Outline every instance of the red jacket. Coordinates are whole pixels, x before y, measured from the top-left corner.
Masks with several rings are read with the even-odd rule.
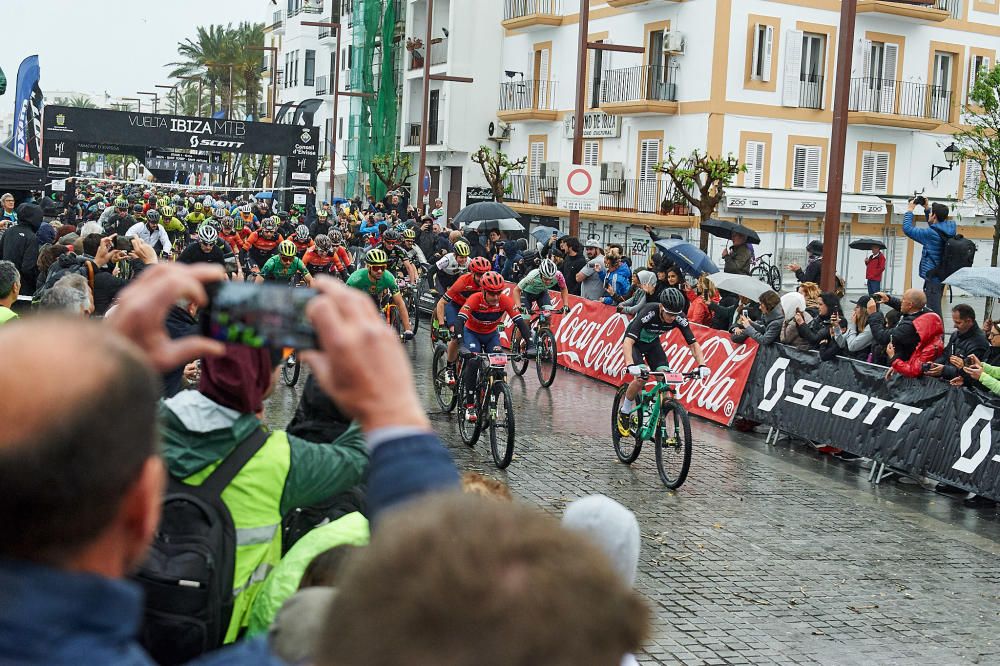
[[[897,358],[891,364],[892,369],[902,375],[909,377],[918,377],[922,375],[922,364],[934,362],[944,351],[943,328],[942,319],[935,313],[929,312],[919,316],[913,320],[913,325],[919,336],[920,340],[916,348],[908,360]]]
[[[866,280],[874,280],[881,281],[884,272],[886,267],[886,257],[881,251],[876,255],[870,255],[865,259],[866,269]]]
[[[691,322],[701,324],[706,326],[710,326],[713,316],[705,300],[700,297],[696,296],[690,302],[687,314],[687,319]]]

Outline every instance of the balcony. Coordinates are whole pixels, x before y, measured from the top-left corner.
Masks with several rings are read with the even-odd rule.
[[[561,25],[563,20],[562,13],[562,0],[504,0],[504,17],[501,25],[508,30],[522,30],[526,31],[542,29]]]
[[[333,29],[329,27],[320,27],[318,33],[318,39],[323,40],[334,37],[335,33]],[[327,17],[320,20],[320,22],[329,23],[337,23],[340,17]]]
[[[315,94],[319,96],[332,95],[333,91],[329,87],[329,77],[325,75],[315,77]]]
[[[622,179],[602,179],[600,187],[599,210],[605,211],[659,214],[671,214],[674,209],[672,202],[674,192],[667,179]],[[545,177],[516,174],[509,176],[506,185],[507,192],[504,197],[505,202],[521,203],[548,206],[556,206],[558,183],[558,177]]]
[[[498,116],[503,121],[523,121],[527,120],[550,121],[556,120],[558,116],[556,104],[556,82],[552,81],[529,81],[505,82],[500,84],[500,90]]]
[[[601,86],[601,100],[600,107],[604,112],[614,115],[674,114],[678,113],[677,92],[677,67],[665,67],[657,65],[651,65],[610,70],[605,73]]]
[[[265,28],[275,34],[284,34],[284,16],[282,10],[278,10],[273,13],[271,25]]]
[[[433,146],[441,145],[443,142],[443,123],[442,121],[428,123],[427,146]],[[408,147],[419,147],[420,143],[421,123],[417,122],[407,124],[407,134],[405,144]]]
[[[942,22],[952,17],[949,5],[960,4],[962,0],[857,0],[857,13],[874,13],[929,22]]]
[[[430,56],[430,66],[447,64],[448,59],[448,40],[445,38],[437,38],[431,41]],[[413,71],[422,69],[424,65],[424,50],[422,47],[414,50],[410,53],[409,71]]]
[[[607,4],[612,7],[619,8],[626,8],[649,4],[653,1],[651,0],[607,0]],[[683,2],[686,0],[664,0],[667,2]]]
[[[799,107],[809,109],[822,109],[823,105],[825,76],[810,74],[800,74]]]
[[[288,13],[288,19],[298,15],[313,15],[322,14],[323,10],[323,6],[311,6],[303,4]]]
[[[954,98],[953,92],[941,86],[866,77],[852,79],[849,102],[849,123],[893,127],[915,130],[932,130],[951,120]]]

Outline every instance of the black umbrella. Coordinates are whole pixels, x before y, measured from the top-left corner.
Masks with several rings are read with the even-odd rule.
[[[877,246],[882,249],[886,249],[886,245],[883,241],[869,238],[861,238],[850,243],[849,246],[851,249],[862,250],[869,250],[873,246]]]
[[[741,224],[723,220],[711,219],[701,223],[701,229],[712,235],[728,239],[732,239],[733,233],[738,233],[747,237],[747,243],[760,244],[761,240],[757,232]]]
[[[469,224],[473,222],[491,220],[514,219],[518,218],[518,214],[512,209],[504,204],[499,202],[486,201],[484,202],[478,202],[467,206],[458,213],[453,220],[456,225]]]

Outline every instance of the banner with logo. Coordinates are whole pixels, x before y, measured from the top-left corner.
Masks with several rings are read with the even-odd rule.
[[[1000,499],[1000,432],[991,425],[1000,411],[1000,400],[975,390],[956,388],[938,380],[905,378],[894,373],[887,382],[884,367],[841,358],[821,362],[817,354],[779,345],[760,348],[739,411],[740,416],[816,442],[842,448],[854,454],[869,457],[906,473],[925,476],[996,499]]]
[[[32,99],[34,92],[38,87],[40,76],[40,69],[38,55],[33,55],[24,59],[18,69],[15,92],[13,135],[7,148],[26,161],[32,161],[32,156],[38,154],[38,145],[29,147],[29,142],[33,135],[37,138],[34,128],[35,124],[34,107]]]
[[[611,306],[569,295],[569,314],[554,316],[552,325],[557,343],[560,365],[618,387],[624,382],[627,364],[621,353],[622,341],[631,317],[617,312]],[[706,381],[691,381],[678,388],[678,397],[689,412],[725,425],[730,424],[734,418],[754,361],[757,345],[752,340],[742,344],[734,344],[726,332],[692,324],[692,329],[713,375]],[[697,364],[680,333],[675,330],[661,339],[670,366],[674,371],[686,372],[696,368]],[[553,306],[562,307],[561,295],[550,291]]]

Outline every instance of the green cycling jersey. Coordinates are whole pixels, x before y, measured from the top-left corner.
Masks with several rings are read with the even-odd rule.
[[[294,257],[291,262],[287,267],[282,263],[279,255],[275,255],[268,259],[260,271],[260,275],[265,279],[284,280],[289,280],[298,273],[304,276],[309,274],[308,270],[298,257]]]

